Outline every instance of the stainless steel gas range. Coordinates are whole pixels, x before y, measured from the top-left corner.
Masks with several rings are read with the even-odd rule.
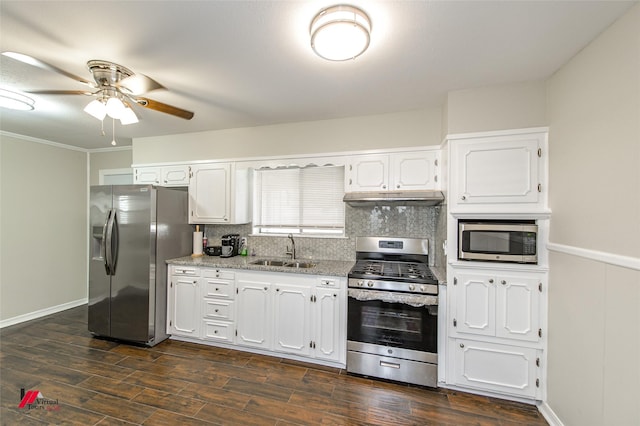
[[[426,386],[435,387],[437,382],[437,339],[438,283],[428,267],[428,239],[382,237],[357,237],[356,242],[356,263],[348,275],[347,372]]]

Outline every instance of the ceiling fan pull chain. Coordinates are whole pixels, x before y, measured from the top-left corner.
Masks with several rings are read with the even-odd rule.
[[[104,120],[105,119],[101,120],[101,136],[106,136],[106,133],[104,127]]]
[[[115,133],[115,118],[112,118],[112,138],[111,145],[116,146]]]

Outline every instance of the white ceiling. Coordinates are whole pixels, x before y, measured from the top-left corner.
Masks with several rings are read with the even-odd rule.
[[[330,0],[270,1],[0,1],[0,49],[28,54],[79,76],[91,79],[85,63],[92,59],[110,60],[151,77],[169,89],[149,93],[146,97],[196,112],[191,121],[135,106],[140,122],[125,127],[116,122],[116,138],[119,145],[130,145],[131,138],[395,112],[441,106],[448,91],[547,78],[637,2],[604,1],[388,1],[354,0],[347,3],[361,7],[372,19],[371,47],[355,61],[329,62],[317,57],[309,47],[309,24],[319,10],[338,3]],[[87,96],[32,95],[37,103],[34,112],[0,110],[0,130],[90,149],[110,147],[112,122],[105,120],[106,136],[101,136],[100,122],[82,111],[91,98]],[[13,90],[61,89],[82,91],[86,87],[66,77],[0,55],[0,87]]]

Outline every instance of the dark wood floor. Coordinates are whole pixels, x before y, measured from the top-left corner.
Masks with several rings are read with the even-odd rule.
[[[142,348],[94,338],[87,331],[86,307],[79,307],[40,319],[2,329],[0,333],[0,419],[2,425],[40,425],[44,424],[105,425],[141,424],[148,425],[306,425],[310,424],[369,425],[547,425],[533,406],[455,392],[408,386],[346,375],[344,371],[291,362],[277,358],[168,340],[152,348]],[[33,408],[20,408],[20,388],[39,391],[51,404],[34,404]]]

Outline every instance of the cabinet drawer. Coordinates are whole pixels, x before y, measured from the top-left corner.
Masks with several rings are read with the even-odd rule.
[[[233,312],[233,301],[215,300],[211,300],[205,299],[203,302],[203,316],[206,318],[210,318],[228,320],[233,320],[234,317]]]
[[[212,340],[229,342],[233,342],[233,324],[231,323],[219,321],[213,321],[205,320],[203,324],[203,339],[208,340]]]
[[[235,274],[233,271],[220,269],[214,269],[208,268],[203,270],[203,277],[208,278],[214,278],[228,280],[235,280]]]
[[[179,276],[190,276],[199,277],[200,275],[200,269],[191,267],[176,266],[172,266],[172,275]]]
[[[206,278],[205,277],[203,287],[203,297],[212,297],[230,299],[234,299],[235,289],[235,285],[234,281],[229,281],[216,279]]]

